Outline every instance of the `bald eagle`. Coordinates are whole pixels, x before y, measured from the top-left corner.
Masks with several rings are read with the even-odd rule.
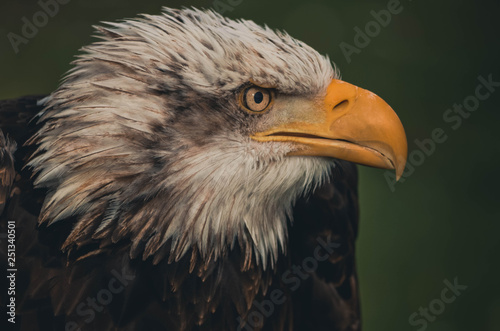
[[[146,15],[96,27],[98,40],[83,49],[59,87],[48,96],[33,96],[0,102],[0,208],[2,233],[9,233],[9,244],[15,244],[15,255],[2,239],[2,266],[15,274],[15,309],[11,309],[11,296],[1,290],[2,304],[21,330],[361,330],[359,296],[355,262],[355,241],[358,225],[357,175],[354,163],[395,170],[399,177],[405,165],[407,149],[404,129],[396,114],[382,99],[370,92],[342,81],[329,59],[293,37],[246,20],[231,20],[211,11],[165,8],[161,15]],[[11,283],[3,277],[4,289]]]

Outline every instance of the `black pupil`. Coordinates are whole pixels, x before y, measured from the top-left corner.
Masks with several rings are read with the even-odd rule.
[[[256,104],[260,104],[263,101],[264,97],[263,93],[262,92],[258,92],[254,94],[254,100]]]

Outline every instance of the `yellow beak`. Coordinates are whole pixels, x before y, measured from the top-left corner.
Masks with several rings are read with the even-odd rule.
[[[299,149],[289,155],[314,156],[326,156],[384,169],[395,169],[397,178],[401,177],[405,166],[407,154],[407,143],[404,129],[397,115],[388,104],[375,94],[371,92],[339,80],[333,80],[328,87],[326,96],[323,100],[317,101],[301,110],[290,108],[298,108],[297,103],[293,106],[284,107],[284,113],[280,114],[279,121],[269,129],[251,136],[253,139],[261,142],[272,141],[290,142],[299,145]],[[290,113],[288,117],[286,111]]]

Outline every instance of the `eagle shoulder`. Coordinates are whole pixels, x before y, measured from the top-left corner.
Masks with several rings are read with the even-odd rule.
[[[1,216],[12,192],[14,180],[17,174],[22,168],[22,164],[16,165],[15,160],[23,161],[26,150],[22,147],[26,141],[34,132],[34,125],[30,125],[30,121],[42,108],[37,102],[44,96],[27,96],[16,99],[2,100],[0,102],[0,214]]]

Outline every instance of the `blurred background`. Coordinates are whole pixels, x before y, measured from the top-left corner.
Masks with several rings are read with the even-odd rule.
[[[139,13],[158,14],[162,6],[178,7],[187,6],[213,8],[232,18],[244,18],[284,30],[330,57],[340,69],[344,80],[368,89],[382,96],[398,113],[406,129],[409,145],[409,165],[401,183],[394,184],[392,175],[382,170],[360,167],[361,226],[357,249],[364,330],[500,330],[500,267],[499,178],[497,174],[500,146],[498,138],[500,87],[481,88],[481,93],[490,95],[477,102],[474,96],[481,83],[478,76],[500,83],[500,45],[499,2],[444,0],[438,2],[421,0],[361,1],[319,0],[303,1],[225,0],[193,1],[61,0],[57,12],[52,8],[53,17],[36,14],[44,8],[36,1],[1,0],[0,9],[0,100],[30,94],[46,94],[55,89],[80,47],[92,41],[93,25],[99,22],[135,16]],[[441,296],[446,280],[466,286],[452,303],[443,303]],[[23,17],[40,25],[37,31],[23,31]],[[450,109],[465,103],[463,115],[455,115]],[[436,129],[442,129],[440,142],[430,142]],[[426,152],[414,141],[426,142]],[[429,315],[425,317],[420,309],[429,309]]]

